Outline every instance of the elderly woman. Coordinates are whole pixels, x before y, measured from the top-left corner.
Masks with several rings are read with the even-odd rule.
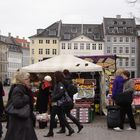
[[[7,131],[4,140],[37,140],[37,137],[34,130],[32,120],[32,109],[33,111],[32,98],[30,92],[29,86],[30,84],[30,77],[29,73],[27,73],[23,71],[18,71],[17,73],[16,71],[15,79],[16,83],[14,84],[16,85],[13,90],[10,97],[9,102],[13,102],[12,103],[14,107],[15,108],[20,110],[22,108],[27,105],[29,105],[30,109],[29,116],[26,118],[22,118],[15,115],[10,115],[9,113],[9,122]]]

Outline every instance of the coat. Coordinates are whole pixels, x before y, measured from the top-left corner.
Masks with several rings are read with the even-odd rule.
[[[3,139],[6,140],[37,140],[37,135],[36,137],[35,131],[33,127],[32,117],[31,119],[31,117],[32,115],[28,118],[26,119],[19,118],[15,116],[9,115],[9,122],[8,127],[5,138]],[[12,95],[11,93],[11,98],[13,102],[15,108],[22,108],[24,105],[29,104],[31,109],[31,110],[32,111],[32,104],[31,100],[32,100],[29,93],[28,92],[28,88],[26,86],[19,84],[21,85],[16,85],[16,86],[13,90]],[[29,97],[29,98],[23,98],[24,96],[22,95],[29,95],[25,97]],[[33,113],[31,112],[31,114]]]
[[[38,113],[44,113],[48,111],[49,99],[50,99],[51,91],[51,84],[46,81],[44,81],[40,84],[39,89],[39,91],[37,95],[36,110],[40,112]]]

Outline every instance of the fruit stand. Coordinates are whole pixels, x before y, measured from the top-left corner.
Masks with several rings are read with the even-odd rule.
[[[135,116],[135,120],[137,124],[140,124],[140,78],[136,78],[134,79],[135,85],[135,90],[133,102],[132,104],[134,109]]]

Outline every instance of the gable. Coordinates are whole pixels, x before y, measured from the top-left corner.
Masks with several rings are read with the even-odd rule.
[[[81,35],[71,40],[72,41],[80,42],[85,41],[83,42],[87,41],[88,42],[95,41],[83,35]]]

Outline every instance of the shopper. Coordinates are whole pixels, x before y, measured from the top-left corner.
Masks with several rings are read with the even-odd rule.
[[[55,83],[51,99],[52,101],[51,115],[50,122],[50,126],[49,131],[47,135],[44,136],[47,137],[53,137],[54,134],[53,131],[54,126],[55,122],[55,118],[57,114],[60,121],[61,122],[62,122],[65,127],[69,130],[69,134],[68,132],[67,136],[71,136],[74,132],[74,131],[71,127],[67,121],[64,113],[61,107],[59,105],[58,107],[58,102],[65,94],[65,88],[63,83],[64,81],[64,76],[62,72],[58,71],[56,71],[54,75]]]
[[[77,118],[76,118],[71,114],[71,110],[72,110],[74,106],[74,102],[71,106],[66,106],[62,108],[63,110],[63,111],[70,120],[72,120],[73,123],[77,125],[78,129],[77,133],[78,131],[78,133],[83,129],[83,125],[79,122]],[[70,86],[69,85],[73,83],[70,72],[68,71],[70,70],[65,69],[63,72],[65,80],[64,79],[64,83],[66,90],[68,90],[66,89]],[[63,123],[60,122],[61,126],[61,129],[56,133],[62,134],[60,133],[65,133],[65,125],[64,127]],[[73,102],[73,94],[70,92],[68,92],[70,97],[71,97],[71,98]]]
[[[51,84],[52,78],[48,75],[46,76],[45,76],[43,81],[41,82],[39,87],[39,91],[37,95],[36,109],[40,114],[45,113],[48,111],[49,104],[50,100],[51,90],[52,86]],[[45,122],[39,121],[39,128],[43,129],[44,128],[47,126],[47,121]]]
[[[2,82],[0,80],[0,139],[2,136],[2,132],[3,134],[2,129],[2,125],[1,120],[3,113],[4,109],[3,98],[3,90],[4,92]]]
[[[134,87],[134,82],[131,78],[130,80],[130,72],[126,70],[122,73],[122,75],[125,81],[124,84],[123,89],[123,93],[121,94],[125,94],[125,98],[128,98],[128,96],[132,95],[131,98],[133,98],[129,100],[131,101],[129,104],[129,102],[125,104],[120,105],[120,121],[121,119],[120,126],[115,128],[113,129],[119,131],[120,131],[124,129],[124,123],[126,114],[129,120],[129,125],[131,126],[126,129],[127,130],[136,130],[136,126],[132,110],[132,108],[131,104],[133,99]]]
[[[122,74],[124,70],[123,69],[119,69],[116,71],[116,75],[115,78],[113,82],[112,93],[112,99],[115,101],[118,94],[122,93],[123,92],[123,88],[124,80],[122,76]]]
[[[4,140],[37,140],[37,135],[36,137],[35,131],[33,127],[32,118],[33,108],[32,101],[32,97],[31,97],[29,88],[30,82],[30,77],[29,73],[27,73],[23,71],[19,70],[21,71],[16,72],[15,79],[16,83],[15,83],[16,85],[13,90],[11,94],[11,96],[9,102],[13,104],[14,108],[18,109],[22,109],[25,105],[29,105],[30,107],[30,114],[28,118],[22,118],[15,115],[10,115],[9,113],[9,122],[7,131]]]

